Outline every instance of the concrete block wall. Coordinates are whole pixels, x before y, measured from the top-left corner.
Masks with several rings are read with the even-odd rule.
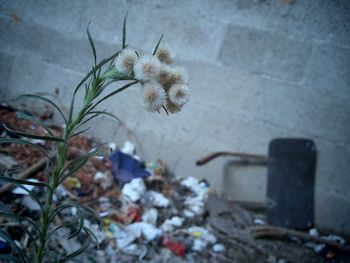
[[[74,87],[90,67],[92,58],[85,32],[88,22],[92,21],[90,29],[95,40],[99,58],[103,57],[120,48],[122,21],[125,11],[129,10],[127,39],[131,46],[149,51],[153,49],[161,34],[165,32],[165,40],[177,53],[179,63],[189,70],[191,93],[191,101],[180,114],[169,116],[144,112],[140,104],[140,94],[138,88],[134,88],[106,103],[105,107],[125,121],[131,130],[139,153],[146,161],[161,158],[166,161],[171,171],[180,176],[194,176],[207,179],[217,191],[230,196],[236,186],[228,187],[224,178],[224,167],[230,159],[218,159],[203,167],[195,167],[195,161],[209,152],[219,150],[229,150],[267,154],[268,142],[275,137],[304,137],[313,139],[317,143],[318,159],[315,192],[315,208],[316,224],[319,228],[350,236],[350,144],[350,3],[344,0],[309,1],[305,0],[288,0],[158,1],[112,0],[94,1],[14,0],[10,1],[0,0],[0,94],[2,99],[8,99],[25,92],[52,92],[58,87],[63,104],[71,95]],[[93,124],[92,133],[106,141],[114,141],[120,144],[125,140],[126,134],[122,127],[108,119],[102,119]]]

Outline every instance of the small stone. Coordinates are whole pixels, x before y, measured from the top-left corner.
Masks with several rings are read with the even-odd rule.
[[[222,244],[215,244],[212,248],[214,252],[218,253],[226,251],[225,250],[225,246]]]

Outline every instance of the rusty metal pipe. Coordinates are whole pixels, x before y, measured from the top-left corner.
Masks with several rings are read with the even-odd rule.
[[[221,152],[215,152],[208,155],[196,161],[196,165],[199,166],[203,165],[214,159],[218,158],[216,157],[227,156],[236,157],[240,158],[242,161],[255,162],[261,163],[263,164],[267,164],[268,157],[263,155],[249,154],[245,153],[233,152],[219,151]]]

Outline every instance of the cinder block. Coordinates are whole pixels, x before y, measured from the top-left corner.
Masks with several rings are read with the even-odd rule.
[[[311,86],[316,90],[325,90],[330,96],[334,95],[344,99],[349,100],[350,96],[350,49],[343,48],[338,46],[326,44],[321,44],[319,45],[315,45],[306,70],[305,78],[303,82],[307,85]]]
[[[79,72],[86,72],[90,70],[93,64],[93,55],[87,37],[83,38],[77,38],[73,35],[67,33],[63,31],[56,31],[42,25],[31,23],[25,23],[23,22],[15,23],[9,18],[0,18],[0,28],[2,45],[4,45],[3,49],[5,49],[13,55],[22,55],[28,53],[32,53],[49,63],[53,64]],[[97,41],[95,44],[98,51],[99,60],[116,51],[115,47],[105,42]]]
[[[223,65],[250,72],[254,72],[271,76],[279,79],[297,82],[302,78],[305,65],[310,55],[311,45],[305,42],[299,41],[294,39],[290,39],[281,35],[275,34],[269,31],[262,30],[242,26],[230,25],[227,30],[225,38],[222,45],[218,59]]]
[[[0,90],[1,98],[0,100],[4,99],[4,97],[6,93],[6,91],[9,87],[9,80],[12,68],[13,67],[14,57],[10,55],[4,53],[0,53]]]
[[[67,97],[67,90],[73,90],[76,85],[82,77],[81,74],[68,70],[59,67],[43,61],[32,56],[24,56],[22,57],[16,57],[14,60],[13,65],[8,83],[8,87],[6,89],[6,98],[10,99],[22,94],[34,93],[46,95],[51,94],[51,95],[55,94],[55,90],[59,89],[59,103],[63,106],[67,106],[69,100]],[[61,78],[57,78],[58,75],[63,77]]]
[[[349,145],[339,146],[320,140],[316,140],[318,155],[316,177],[316,187],[324,187],[328,189],[331,189],[335,192],[342,195],[348,195],[349,201],[350,202],[349,188],[350,182],[349,173],[350,175],[350,150],[348,146]]]
[[[337,233],[340,235],[350,237],[350,204],[349,197],[344,195],[339,195],[330,190],[326,188],[316,188],[315,199],[315,221],[316,227],[322,229],[327,230],[331,233]]]
[[[92,27],[98,38],[103,39],[114,39],[115,44],[118,48],[121,42],[122,20],[128,9],[127,32],[127,40],[131,47],[140,48],[151,53],[160,37],[164,33],[164,41],[174,50],[179,58],[185,60],[205,61],[208,62],[214,61],[220,48],[221,42],[224,37],[226,22],[222,22],[216,19],[208,19],[198,18],[194,11],[189,16],[183,13],[184,9],[191,8],[200,8],[200,3],[192,3],[187,2],[177,3],[164,3],[156,1],[151,1],[146,5],[134,2],[126,5],[122,4],[120,5],[112,1],[106,1],[106,7],[97,7],[87,4],[83,12],[85,22],[89,19],[93,21]],[[105,10],[114,10],[114,12],[108,12]]]
[[[348,1],[324,1],[320,2],[308,1],[295,1],[291,4],[287,4],[282,1],[266,0],[268,1],[250,1],[219,1],[203,3],[196,10],[199,14],[224,20],[235,24],[264,29],[301,40],[320,41],[327,41],[329,37],[335,43],[341,43],[345,45],[349,45],[349,37],[350,23],[348,23],[348,13],[344,10],[349,10],[350,5]]]
[[[261,202],[266,202],[267,192],[267,167],[268,166],[239,164],[239,163],[232,161],[227,161],[225,164],[223,183],[223,195],[228,197],[234,200],[240,201]]]
[[[85,35],[85,30],[88,20],[84,25],[82,22],[82,13],[86,4],[86,1],[77,0],[73,1],[66,0],[60,1],[31,0],[23,1],[13,0],[15,1],[2,1],[0,10],[0,14],[4,17],[12,17],[12,21],[16,23],[31,23],[44,25],[54,30],[67,32],[76,35]]]
[[[127,31],[127,42],[133,47],[151,52],[162,34],[164,33],[164,40],[176,51],[178,56],[183,59],[203,60],[208,61],[216,58],[225,30],[226,23],[213,19],[202,19],[200,24],[197,17],[183,15],[183,8],[191,6],[198,7],[198,4],[183,3],[182,7],[171,3],[164,5],[156,1],[146,4],[109,1],[103,1],[103,4],[99,3],[82,1],[74,1],[74,3],[41,1],[37,2],[30,1],[26,2],[13,1],[3,5],[2,19],[1,23],[7,27],[7,19],[12,21],[12,27],[3,31],[7,36],[9,32],[12,38],[7,40],[12,43],[23,42],[27,45],[19,47],[22,48],[40,46],[42,53],[51,53],[48,59],[57,60],[60,65],[85,67],[87,61],[91,62],[91,57],[85,32],[87,25],[91,20],[91,33],[98,45],[98,41],[107,43],[112,51],[120,48],[123,18],[128,10]],[[65,63],[67,49],[74,50],[70,55],[75,62],[71,63]],[[21,19],[15,24],[11,18],[10,14],[15,14]],[[178,11],[170,10],[170,6],[174,7]],[[57,57],[52,57],[52,53],[57,53]],[[12,34],[18,35],[16,40]]]
[[[334,94],[329,94],[326,92],[318,91],[309,86],[304,86],[288,84],[282,82],[264,78],[252,74],[242,73],[237,70],[195,63],[186,64],[190,72],[192,93],[194,103],[220,108],[220,110],[230,112],[234,115],[260,123],[264,123],[290,130],[292,134],[297,132],[309,137],[319,137],[340,144],[346,144],[350,143],[350,136],[347,131],[350,124],[350,106],[345,99],[340,98]]]

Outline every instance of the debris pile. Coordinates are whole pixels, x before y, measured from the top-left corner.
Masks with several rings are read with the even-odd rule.
[[[107,157],[92,157],[75,175],[67,177],[63,183],[55,192],[54,199],[56,207],[70,200],[92,208],[101,217],[101,222],[91,213],[85,215],[84,226],[94,233],[99,244],[98,248],[92,244],[89,250],[79,257],[84,262],[309,262],[325,262],[329,260],[346,260],[346,240],[336,236],[327,236],[328,243],[320,242],[321,237],[315,228],[301,236],[299,231],[281,233],[289,240],[268,240],[259,238],[285,231],[265,225],[262,213],[249,211],[231,201],[217,196],[207,181],[188,176],[181,178],[168,173],[164,162],[160,160],[144,163],[135,153],[135,146],[128,140],[122,148],[118,149],[114,143],[101,144],[100,147]],[[45,181],[45,176],[43,170],[45,162],[40,162],[44,157],[40,150],[36,151],[25,145],[6,144],[1,146],[0,163],[1,172],[24,180]],[[11,188],[3,184],[0,189],[1,200],[12,212],[38,220],[41,208],[35,200],[44,201],[43,193],[34,186]],[[75,208],[59,210],[59,216],[55,217],[52,227],[63,226],[57,230],[50,240],[49,247],[63,254],[70,254],[84,244],[85,240],[81,238],[66,239],[75,231],[78,214]],[[11,128],[24,131],[33,130],[37,132],[38,127],[25,120],[18,120],[18,111],[9,107],[1,107],[0,121]],[[82,135],[70,139],[69,161],[96,148],[99,144],[91,138]],[[6,231],[24,247],[31,247],[31,240],[24,230],[32,227],[27,221],[20,225],[6,225]],[[0,239],[0,253],[5,254],[11,251],[6,241]],[[46,149],[52,147],[49,143],[38,141],[37,144]],[[50,114],[46,112],[44,117],[36,116],[49,123]],[[1,138],[14,136],[1,129]],[[56,133],[62,132],[57,125],[52,124]],[[0,218],[0,224],[6,223],[7,218]],[[110,149],[113,153],[108,157]]]

